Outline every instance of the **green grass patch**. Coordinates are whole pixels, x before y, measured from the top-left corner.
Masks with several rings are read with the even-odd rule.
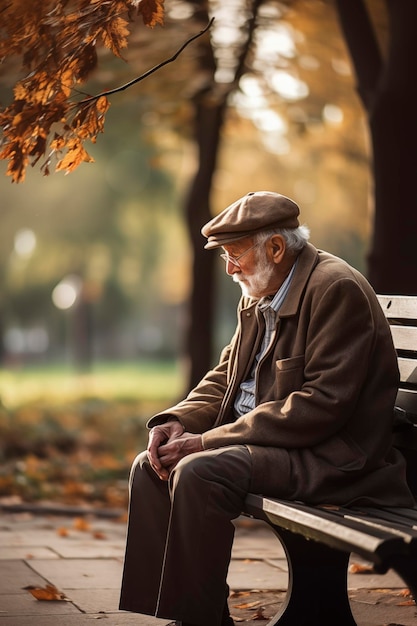
[[[169,402],[181,396],[184,385],[184,375],[179,363],[172,361],[140,361],[142,362],[99,363],[87,371],[77,371],[69,366],[55,365],[0,369],[0,399],[6,407],[16,407],[32,401],[47,400],[48,402],[89,398],[95,398],[111,400],[126,399],[132,400]]]

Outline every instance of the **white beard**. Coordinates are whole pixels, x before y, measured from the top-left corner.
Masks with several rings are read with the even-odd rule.
[[[265,251],[259,249],[256,265],[252,274],[247,274],[240,272],[233,274],[233,281],[239,283],[243,295],[255,298],[261,298],[269,293],[268,286],[275,271],[275,267],[273,263],[268,262]]]

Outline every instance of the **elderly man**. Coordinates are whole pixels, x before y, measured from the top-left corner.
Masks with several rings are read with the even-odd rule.
[[[138,456],[132,468],[129,524],[120,608],[174,620],[173,626],[232,626],[227,603],[228,589],[226,581],[234,533],[233,519],[239,516],[248,491],[311,503],[412,505],[413,499],[406,485],[403,459],[391,445],[392,414],[398,381],[397,362],[388,326],[373,290],[361,274],[341,260],[308,244],[308,228],[299,225],[297,204],[285,196],[270,192],[256,192],[239,199],[203,227],[208,249],[222,248],[227,273],[240,284],[243,294],[239,304],[237,329],[229,345],[223,350],[218,365],[204,377],[187,398],[151,419],[148,450]]]

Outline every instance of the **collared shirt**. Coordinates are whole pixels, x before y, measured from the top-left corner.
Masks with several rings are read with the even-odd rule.
[[[275,336],[277,313],[282,305],[288,292],[295,269],[296,262],[290,272],[277,292],[272,299],[268,297],[261,298],[257,305],[258,310],[263,314],[265,322],[265,330],[260,349],[255,358],[248,378],[242,382],[234,403],[234,411],[236,416],[240,416],[255,408],[256,404],[255,398],[256,386],[258,371],[258,365],[263,355],[264,355]]]

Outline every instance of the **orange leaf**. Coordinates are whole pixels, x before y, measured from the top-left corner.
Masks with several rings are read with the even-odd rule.
[[[51,142],[50,145],[51,149],[56,150],[63,150],[61,149],[65,147],[65,138],[61,135],[55,133],[54,138]]]
[[[66,537],[70,534],[69,533],[68,529],[64,527],[61,527],[56,530],[57,535],[61,537]]]
[[[412,600],[407,600],[396,604],[396,606],[415,606],[415,604],[414,600],[410,599]]]
[[[124,18],[117,17],[112,20],[102,32],[102,38],[104,45],[110,49],[116,57],[121,58],[121,49],[127,47],[127,38],[129,34],[129,31],[126,27],[128,23]]]
[[[17,82],[13,89],[16,101],[23,100],[25,100],[28,94],[28,92],[27,88],[24,84],[23,82]]]
[[[37,587],[31,586],[25,587],[37,600],[44,601],[62,601],[67,600],[65,594],[61,592],[53,585],[48,584],[44,587]]]
[[[80,142],[74,141],[71,147],[70,146],[67,153],[64,157],[56,166],[56,171],[66,170],[66,174],[74,170],[83,162],[94,162],[94,159],[89,155]]]
[[[95,531],[93,534],[93,538],[99,540],[103,540],[107,539],[106,534],[100,531]]]
[[[90,530],[90,524],[86,519],[82,517],[79,517],[74,519],[73,524],[74,528],[79,531],[85,532]]]
[[[355,563],[349,567],[349,573],[356,574],[369,574],[373,573],[373,568],[372,566]]]
[[[97,100],[96,104],[96,108],[98,112],[102,115],[106,113],[110,106],[110,104],[106,96],[102,96]]]
[[[234,608],[242,609],[246,609],[255,607],[259,606],[259,601],[255,601],[251,602],[244,603],[238,604],[236,604]]]
[[[399,596],[404,597],[411,597],[412,594],[411,593],[410,589],[407,588],[402,590],[398,593]]]
[[[163,25],[164,23],[164,0],[141,0],[138,7],[138,11],[142,16],[144,24],[152,28],[158,24]]]

